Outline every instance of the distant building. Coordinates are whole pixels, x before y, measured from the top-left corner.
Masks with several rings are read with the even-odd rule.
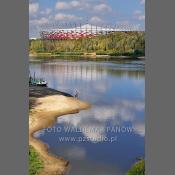
[[[89,24],[86,24],[81,26],[81,25],[70,28],[60,28],[54,29],[42,30],[40,33],[41,38],[44,39],[56,39],[60,40],[69,39],[89,38],[91,38],[100,35],[106,35],[114,32],[125,31],[125,32],[130,31],[137,31],[139,30],[139,26],[135,26],[123,25],[112,27],[102,27]]]

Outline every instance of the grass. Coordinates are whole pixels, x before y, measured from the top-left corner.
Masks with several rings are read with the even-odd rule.
[[[39,155],[34,149],[31,145],[29,148],[29,175],[37,175],[43,168],[43,162],[40,160]]]
[[[127,175],[145,175],[145,161],[143,160],[141,160],[139,161],[133,165],[129,171],[128,171]]]

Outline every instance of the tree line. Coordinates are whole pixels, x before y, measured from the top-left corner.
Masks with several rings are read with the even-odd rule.
[[[68,39],[70,40],[41,40],[43,39],[31,40],[29,41],[29,45],[30,53],[50,53],[55,54],[68,53],[77,54],[90,53],[94,52],[99,55],[107,54],[112,55],[128,55],[137,54],[144,55],[145,53],[145,32],[116,32],[108,35],[103,35],[92,38],[72,39],[74,40]]]

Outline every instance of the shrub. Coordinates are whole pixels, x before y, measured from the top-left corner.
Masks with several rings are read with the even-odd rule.
[[[140,160],[140,161],[134,164],[128,172],[128,174],[126,175],[145,175],[145,161],[144,160]]]
[[[31,145],[29,148],[29,175],[37,175],[43,168],[43,162],[40,160],[39,155],[34,149]]]
[[[134,51],[134,55],[139,56],[144,56],[145,55],[145,51],[140,49],[138,49]]]

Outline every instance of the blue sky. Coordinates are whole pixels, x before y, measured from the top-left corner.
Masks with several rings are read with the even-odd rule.
[[[105,25],[127,24],[132,25],[139,25],[140,29],[144,30],[145,26],[145,0],[29,0],[29,37],[39,37],[38,32],[41,26],[62,23],[62,24],[69,23],[84,23],[88,20],[90,24]]]

